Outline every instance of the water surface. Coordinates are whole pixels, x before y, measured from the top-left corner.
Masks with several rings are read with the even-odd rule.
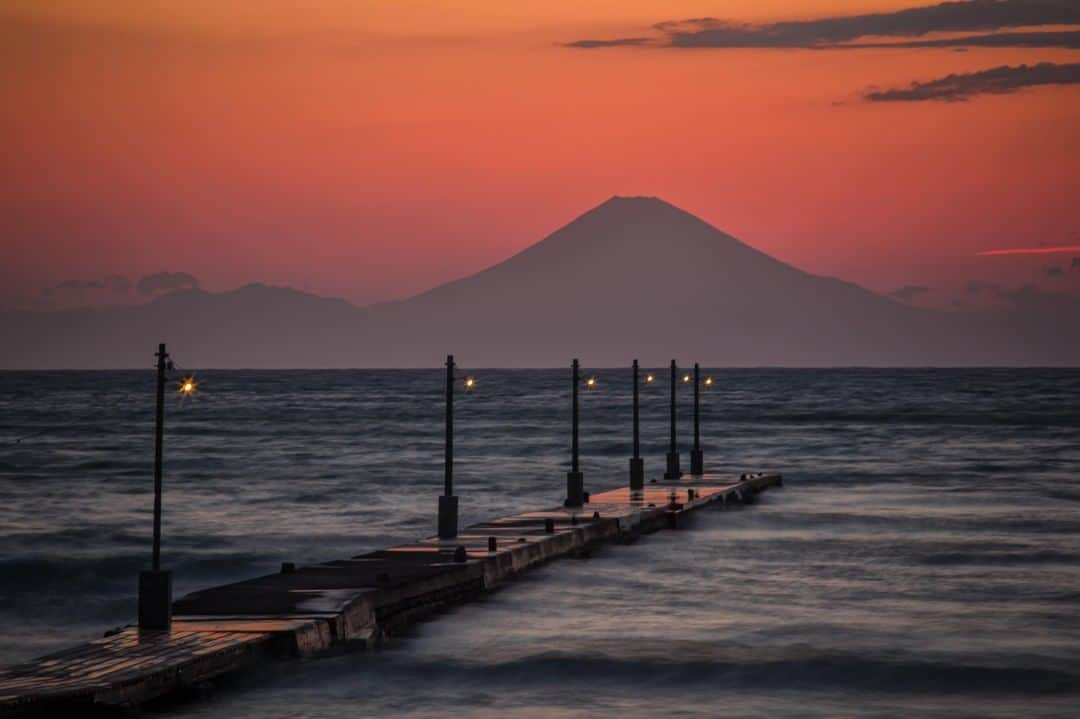
[[[722,370],[704,397],[704,441],[710,470],[782,470],[787,483],[747,510],[703,512],[686,531],[661,533],[581,560],[551,563],[480,602],[447,613],[380,651],[270,667],[207,698],[168,709],[180,716],[444,716],[447,712],[483,717],[706,716],[1075,716],[1080,697],[1080,370],[846,370]],[[281,561],[311,562],[357,554],[432,533],[441,484],[442,400],[440,371],[256,372],[199,371],[202,390],[193,401],[169,396],[163,564],[175,571],[176,594],[276,570]],[[154,372],[0,373],[0,663],[28,659],[133,620],[136,575],[150,560]],[[465,523],[559,502],[565,484],[569,417],[565,371],[477,371],[478,388],[457,402],[457,484]],[[598,370],[599,388],[582,396],[583,455],[587,489],[625,482],[629,444],[629,370]],[[647,472],[661,472],[666,442],[666,382],[642,396]]]

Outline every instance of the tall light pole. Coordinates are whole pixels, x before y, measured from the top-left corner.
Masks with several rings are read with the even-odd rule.
[[[639,386],[640,376],[638,359],[634,359],[632,364],[633,378],[633,455],[630,461],[630,492],[640,492],[644,486],[644,467],[643,460],[640,455],[640,424],[639,401]],[[646,384],[651,383],[655,377],[649,372],[645,378]]]
[[[446,362],[446,383],[445,394],[446,400],[445,423],[444,482],[444,494],[439,497],[438,510],[438,535],[440,539],[451,539],[457,536],[458,520],[458,499],[453,493],[453,410],[455,367],[453,355],[448,355]]]
[[[633,377],[633,454],[630,460],[630,479],[629,483],[631,491],[639,491],[643,489],[644,483],[644,474],[643,461],[640,455],[639,405],[639,362],[635,358],[632,365]]]
[[[680,467],[680,459],[677,444],[676,422],[677,418],[676,387],[677,362],[672,358],[670,365],[670,435],[669,450],[667,454],[666,470],[664,475],[664,479],[680,479],[683,474]]]
[[[164,415],[164,391],[167,371],[172,365],[163,342],[156,353],[157,367],[154,461],[154,491],[152,569],[140,572],[138,587],[138,623],[140,630],[168,630],[171,625],[172,597],[172,571],[162,571],[160,565],[162,498],[163,435]]]
[[[584,502],[583,474],[580,470],[579,457],[579,399],[580,365],[576,357],[572,362],[571,368],[572,394],[572,431],[571,454],[571,468],[567,475],[567,495],[564,506],[571,507],[581,507]]]
[[[704,474],[703,461],[703,453],[700,442],[700,404],[699,400],[700,386],[700,371],[699,364],[695,362],[694,369],[693,416],[694,442],[691,452],[691,475],[699,476]]]

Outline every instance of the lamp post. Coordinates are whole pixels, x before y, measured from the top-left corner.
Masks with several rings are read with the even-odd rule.
[[[444,494],[439,497],[438,510],[438,535],[440,539],[451,539],[457,536],[458,520],[458,499],[453,493],[453,409],[455,364],[453,355],[448,355],[446,362],[446,389],[444,476]]]
[[[643,460],[640,455],[639,395],[639,381],[640,377],[638,360],[634,359],[632,367],[633,375],[633,455],[630,461],[630,490],[635,493],[642,490],[644,486],[644,469]],[[645,378],[646,383],[651,383],[654,376],[650,373]]]
[[[583,474],[580,470],[579,457],[579,399],[580,365],[576,357],[572,362],[571,368],[572,394],[572,431],[571,454],[571,468],[567,475],[567,495],[564,506],[571,507],[581,507],[584,502]]]
[[[140,630],[168,630],[171,625],[172,597],[172,572],[160,570],[160,557],[162,502],[163,429],[164,421],[164,392],[167,369],[173,367],[163,342],[156,353],[157,365],[155,434],[153,530],[152,569],[141,571],[139,575],[138,592],[138,624]]]
[[[669,449],[666,459],[666,469],[664,479],[680,479],[683,473],[680,468],[680,459],[677,444],[676,421],[677,415],[676,392],[676,383],[677,365],[673,358],[670,364],[670,436]]]
[[[694,442],[691,452],[691,475],[699,476],[704,474],[703,463],[703,453],[700,443],[700,403],[699,399],[700,387],[700,371],[699,364],[695,362],[694,369],[693,416]]]

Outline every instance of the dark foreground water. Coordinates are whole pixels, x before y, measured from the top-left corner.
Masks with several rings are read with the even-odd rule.
[[[581,561],[561,561],[542,568],[480,602],[443,615],[382,651],[272,666],[209,697],[168,709],[175,714],[225,717],[440,716],[518,717],[835,716],[1078,716],[1080,706],[1080,371],[1041,370],[789,371],[720,371],[705,398],[706,460],[711,469],[783,471],[788,483],[746,510],[705,512],[688,531],[660,533]],[[431,533],[441,480],[442,405],[440,372],[203,372],[200,396],[183,403],[170,395],[166,441],[165,564],[176,571],[177,593],[275,570],[282,560],[308,562],[347,556]],[[133,619],[135,576],[150,554],[153,373],[0,373],[0,663],[18,662]],[[564,371],[481,371],[477,390],[458,402],[458,488],[466,523],[559,501],[564,485],[569,413]],[[599,371],[599,389],[582,397],[586,486],[604,487],[625,481],[629,435],[628,371]],[[666,437],[666,385],[659,381],[643,398],[648,472],[660,471]]]

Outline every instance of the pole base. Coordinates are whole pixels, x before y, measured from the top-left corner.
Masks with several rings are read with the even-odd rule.
[[[666,456],[667,462],[667,467],[664,476],[665,479],[680,479],[683,475],[680,466],[680,456],[678,452],[668,452]]]
[[[457,536],[458,531],[458,498],[454,496],[443,495],[439,497],[438,510],[438,535],[440,539],[451,539]]]
[[[629,485],[631,491],[642,491],[644,484],[644,466],[642,458],[630,458],[630,480]]]
[[[703,450],[697,449],[693,449],[691,452],[691,469],[690,471],[691,475],[699,476],[704,474],[703,459]]]
[[[140,630],[169,630],[171,626],[172,610],[172,572],[168,570],[155,571],[151,569],[139,572],[138,589],[138,625]]]
[[[567,497],[565,502],[565,506],[570,507],[579,507],[583,505],[584,501],[583,476],[583,472],[567,472]]]

